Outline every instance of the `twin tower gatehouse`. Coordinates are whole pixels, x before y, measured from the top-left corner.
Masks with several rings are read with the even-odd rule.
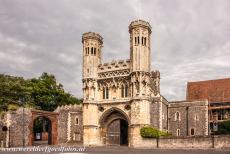
[[[92,32],[84,33],[82,37],[83,49],[83,69],[82,73],[83,89],[83,141],[85,145],[114,145],[112,144],[135,146],[142,144],[142,139],[140,135],[140,128],[147,125],[152,126],[160,130],[169,131],[174,135],[208,135],[208,107],[207,101],[183,102],[175,102],[169,103],[160,93],[160,72],[156,70],[151,71],[151,27],[148,22],[141,20],[135,20],[129,25],[130,43],[130,57],[126,60],[119,60],[108,63],[102,63],[102,56],[103,38],[97,33]],[[194,122],[194,116],[200,117],[200,120]]]

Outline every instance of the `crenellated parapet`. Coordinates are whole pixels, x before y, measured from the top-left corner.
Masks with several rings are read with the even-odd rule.
[[[109,63],[106,63],[98,65],[98,70],[99,74],[101,72],[111,71],[125,69],[130,69],[130,60],[128,59],[126,60],[120,60],[116,61],[114,60]]]
[[[84,43],[84,40],[90,39],[94,39],[99,41],[102,45],[103,43],[103,38],[100,34],[93,32],[86,32],[88,33],[84,33],[82,36],[82,43]]]
[[[136,21],[132,21],[129,26],[129,30],[130,34],[132,30],[133,29],[137,27],[142,27],[148,29],[149,33],[151,33],[151,25],[149,24],[150,23],[143,20],[134,20]]]
[[[56,111],[53,111],[58,113],[62,111],[60,110],[77,110],[81,111],[82,109],[82,104],[69,104],[71,105],[65,105],[59,106],[54,110]]]

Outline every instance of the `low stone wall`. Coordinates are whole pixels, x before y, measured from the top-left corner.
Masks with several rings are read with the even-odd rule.
[[[198,149],[217,148],[230,148],[230,135],[222,135],[218,136],[205,136],[187,137],[174,137],[164,138],[154,139],[142,138],[142,145],[134,146],[136,148],[141,148],[139,147],[146,148],[151,148],[174,149],[193,148]]]

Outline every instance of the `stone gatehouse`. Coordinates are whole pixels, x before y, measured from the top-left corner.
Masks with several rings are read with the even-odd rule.
[[[48,144],[78,144],[82,143],[86,146],[117,145],[126,145],[132,147],[144,145],[143,139],[140,135],[140,128],[147,125],[152,126],[160,130],[171,132],[173,136],[203,136],[208,135],[208,100],[168,102],[160,93],[160,71],[151,69],[151,26],[148,22],[141,20],[135,20],[129,24],[130,46],[130,57],[126,60],[119,60],[106,63],[102,63],[102,55],[103,39],[100,34],[93,32],[87,32],[82,35],[83,51],[83,70],[82,74],[83,90],[83,105],[72,105],[59,107],[52,113],[41,113],[40,116],[45,117],[46,121],[45,130],[53,135],[48,135]],[[15,122],[15,136],[10,136],[11,142],[14,137],[21,140],[22,136],[16,132],[22,128],[22,120],[20,116],[12,115],[7,115],[5,122],[7,126]],[[31,116],[35,113],[40,113],[37,111],[32,112],[27,108],[25,119],[27,122],[25,135],[26,145],[30,145],[32,121]],[[16,141],[12,146],[21,146],[22,142]],[[21,115],[21,109],[15,113]],[[14,117],[15,119],[11,118],[10,122],[8,117]],[[53,120],[50,119],[52,116]]]
[[[208,135],[208,100],[191,101],[169,102],[160,94],[160,72],[157,70],[151,70],[151,26],[148,22],[141,20],[137,20],[130,23],[129,27],[130,43],[130,57],[126,60],[119,60],[106,63],[102,63],[102,55],[103,39],[100,34],[93,32],[84,33],[82,37],[83,49],[83,70],[82,74],[83,88],[83,139],[84,145],[126,145],[130,146],[141,145],[140,128],[146,125],[149,125],[161,130],[172,132],[173,136],[185,136]]]

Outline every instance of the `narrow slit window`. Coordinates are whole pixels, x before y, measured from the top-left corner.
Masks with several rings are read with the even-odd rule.
[[[196,129],[192,128],[190,133],[192,137],[193,136],[195,135],[195,130]]]
[[[93,47],[91,47],[91,53],[93,56]]]
[[[94,55],[96,55],[96,48],[94,48]]]

